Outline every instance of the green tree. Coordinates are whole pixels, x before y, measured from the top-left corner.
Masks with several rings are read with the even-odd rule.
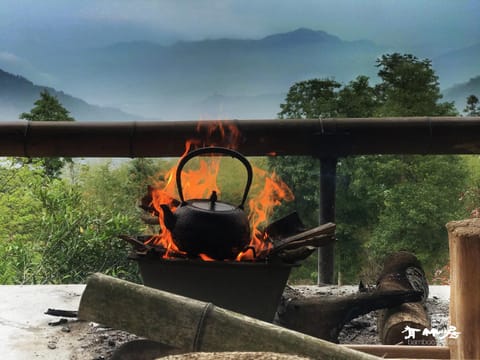
[[[30,112],[20,114],[20,119],[23,119],[31,121],[74,121],[74,118],[70,116],[70,112],[64,108],[57,98],[49,93],[48,90],[45,89],[40,92],[40,99],[34,102],[34,106]]]
[[[69,111],[63,107],[56,97],[52,95],[45,89],[40,92],[40,98],[33,104],[35,105],[30,112],[20,114],[19,118],[31,121],[74,121],[74,118],[69,115]],[[45,175],[49,178],[57,178],[60,174],[63,168],[67,163],[71,163],[71,159],[67,158],[61,158],[52,157],[48,158],[42,158],[34,160],[16,159],[23,164],[37,165],[44,169]]]
[[[410,54],[404,54],[394,53],[383,55],[377,60],[376,66],[379,68],[378,75],[383,81],[376,86],[376,89],[379,105],[377,116],[432,116],[457,115],[453,102],[438,103],[442,96],[439,86],[438,76],[436,76],[429,59],[425,59],[421,60]]]
[[[467,97],[466,106],[464,110],[465,113],[469,116],[480,116],[480,106],[478,97],[472,94]]]
[[[361,265],[367,273],[368,267],[379,262],[387,252],[400,248],[405,248],[413,251],[430,266],[435,266],[436,259],[446,258],[444,223],[460,211],[460,205],[457,200],[465,177],[465,169],[460,157],[394,156],[361,156],[339,159],[337,170],[337,255],[336,264],[347,281],[355,281],[361,272]],[[295,97],[287,95],[286,104],[282,104],[280,118],[340,116],[350,117],[454,115],[455,111],[452,103],[439,103],[441,96],[436,76],[429,60],[420,60],[412,55],[391,54],[382,56],[378,61],[380,83],[374,87],[370,86],[367,76],[360,76],[343,87],[336,87],[334,92],[311,91],[312,87],[298,86],[309,82],[303,82],[292,86]],[[309,225],[315,221],[318,213],[318,161],[314,159],[293,159],[286,157],[273,160],[271,165],[293,188],[298,204],[303,203],[302,213],[310,215]],[[325,98],[317,94],[331,94]],[[317,100],[322,106],[314,106]],[[315,267],[310,267],[310,272],[314,271]],[[435,211],[436,215],[432,216],[431,211]]]
[[[279,114],[279,118],[306,118],[329,117],[334,117],[338,115],[337,111],[336,102],[338,95],[338,90],[341,86],[341,84],[331,79],[314,79],[296,83],[290,88],[284,103],[280,105],[281,110]]]
[[[300,157],[284,156],[270,159],[270,166],[274,168],[291,188],[295,196],[294,202],[286,204],[280,211],[277,216],[283,215],[290,211],[297,210],[306,225],[313,226],[318,223],[319,173],[319,160],[309,157]],[[288,92],[284,103],[280,105],[281,110],[278,115],[280,119],[291,118],[289,119],[332,117],[338,116],[338,107],[339,91],[341,84],[331,79],[313,79],[294,84]]]
[[[376,96],[375,89],[370,85],[368,76],[357,76],[357,78],[350,82],[341,89],[338,94],[337,110],[339,117],[373,117],[378,106]]]

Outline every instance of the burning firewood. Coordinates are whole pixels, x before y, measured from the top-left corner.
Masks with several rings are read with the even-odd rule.
[[[264,232],[274,241],[280,240],[282,238],[293,235],[297,234],[306,230],[304,225],[299,216],[298,212],[295,211],[291,213],[272,222],[265,228]]]
[[[278,258],[288,263],[294,263],[304,259],[310,255],[316,248],[328,245],[335,241],[335,231],[336,225],[332,223],[327,223],[311,229],[305,230],[295,212],[281,219],[265,229],[264,236],[273,244],[271,248],[257,253],[253,250],[254,254],[253,261],[263,261]],[[155,245],[150,242],[151,236],[132,237],[127,235],[121,235],[118,237],[132,244],[137,255],[144,255],[153,253],[157,255],[162,256],[166,253],[166,249],[160,244]],[[185,254],[178,252],[172,255],[172,249],[169,257],[177,257],[184,258],[189,256]]]
[[[79,319],[100,323],[160,342],[167,345],[188,351],[216,352],[221,351],[267,351],[300,355],[316,359],[334,358],[338,359],[365,360],[376,359],[376,357],[340,346],[335,344],[220,308],[214,305],[99,274],[94,274],[89,278],[79,306]]]
[[[332,223],[328,223],[319,226],[285,238],[279,240],[274,242],[273,250],[269,253],[275,253],[284,250],[290,249],[294,249],[306,246],[313,246],[318,247],[329,244],[334,240],[334,235],[336,226]]]

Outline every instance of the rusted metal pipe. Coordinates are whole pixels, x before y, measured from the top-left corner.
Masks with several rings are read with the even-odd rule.
[[[243,136],[238,150],[245,155],[310,155],[318,157],[334,157],[365,154],[480,154],[480,117],[411,117],[409,118],[362,118],[263,120],[206,121],[201,123],[235,123]],[[179,156],[184,152],[185,140],[199,137],[197,130],[198,121],[124,122],[33,122],[21,121],[0,122],[0,156],[23,156],[38,157],[59,156],[82,157],[170,157]]]

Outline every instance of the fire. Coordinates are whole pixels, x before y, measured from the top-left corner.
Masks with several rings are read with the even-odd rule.
[[[252,238],[250,244],[255,250],[256,255],[267,252],[271,249],[272,244],[268,239],[268,234],[260,230],[263,224],[264,226],[270,218],[275,207],[281,205],[282,201],[292,201],[294,197],[288,186],[277,177],[275,173],[270,174],[260,168],[254,167],[254,176],[264,183],[264,187],[255,198],[249,199],[249,219],[252,230]],[[253,260],[253,253],[247,250],[238,255],[237,260]]]
[[[268,235],[261,229],[266,226],[274,208],[284,201],[293,201],[293,194],[286,184],[281,181],[277,176],[257,167],[253,166],[254,185],[251,190],[247,208],[251,231],[251,240],[249,246],[237,256],[236,261],[254,260],[259,254],[264,254],[271,249],[272,245]],[[148,240],[149,244],[160,246],[166,250],[164,259],[186,254],[175,245],[171,232],[166,227],[162,206],[168,206],[173,213],[178,206],[175,177],[178,164],[163,174],[162,180],[156,182],[151,192],[152,200],[152,205],[158,215],[161,232]],[[222,157],[218,156],[211,156],[199,159],[197,167],[182,171],[182,187],[185,199],[208,199],[213,189],[221,196],[221,190],[217,183]],[[206,127],[203,123],[199,123],[197,130],[201,136],[201,140],[196,139],[187,141],[185,151],[182,157],[189,153],[192,148],[197,147],[219,146],[233,149],[237,148],[241,137],[237,127],[232,124],[218,122],[213,126]],[[215,261],[205,254],[199,254],[200,258],[205,261]]]

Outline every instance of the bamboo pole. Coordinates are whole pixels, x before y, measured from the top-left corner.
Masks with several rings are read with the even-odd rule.
[[[373,360],[377,357],[346,348],[338,345],[217,307],[210,304],[99,274],[94,274],[88,280],[79,307],[79,319],[101,323],[118,329],[125,330],[161,343],[188,351],[216,352],[223,351],[268,351],[301,355],[316,359]]]
[[[367,345],[347,344],[342,346],[359,351],[360,351],[384,358],[420,359],[451,359],[450,354],[450,349],[446,346],[411,346],[389,345]]]
[[[480,284],[480,218],[474,218],[460,221],[448,222],[447,227],[449,238],[451,279],[450,310],[450,325],[456,327],[451,329],[452,333],[454,330],[459,331],[458,338],[449,336],[449,345],[451,350],[452,358],[457,359],[480,359],[480,294],[479,290]]]
[[[321,158],[334,158],[351,155],[372,154],[469,154],[480,153],[480,143],[478,136],[480,129],[480,117],[406,117],[402,118],[347,118],[325,119],[271,119],[223,121],[149,121],[127,122],[102,122],[6,121],[0,122],[0,156],[53,157],[63,156],[76,157],[175,157],[184,153],[186,140],[205,140],[204,134],[198,131],[199,122],[206,127],[217,124],[236,125],[242,137],[237,150],[248,156],[283,155],[309,155]]]

